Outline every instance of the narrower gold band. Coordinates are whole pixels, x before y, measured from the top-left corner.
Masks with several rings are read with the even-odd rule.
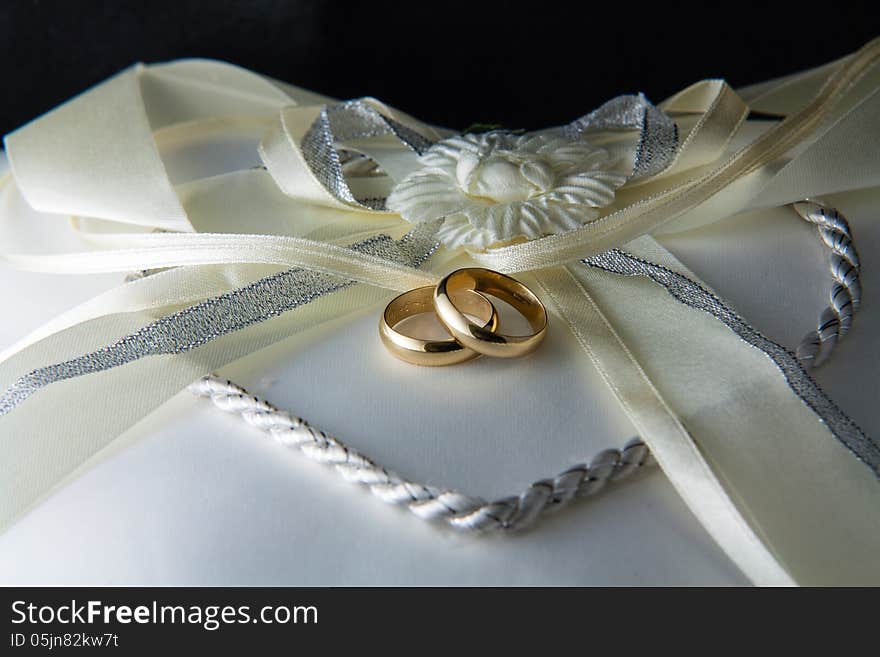
[[[518,281],[501,273],[482,268],[465,268],[452,272],[439,282],[434,292],[434,307],[441,321],[456,340],[466,347],[483,354],[503,358],[511,358],[526,355],[535,349],[544,338],[547,330],[547,313],[543,304],[529,288]],[[488,326],[478,326],[465,315],[466,308],[462,307],[459,300],[462,291],[471,291],[492,295],[506,302],[523,315],[533,329],[533,334],[522,336],[497,333],[495,328]]]
[[[411,290],[400,295],[389,303],[380,319],[379,330],[382,341],[386,348],[398,358],[407,362],[424,366],[441,366],[459,363],[475,358],[480,354],[464,346],[452,338],[437,340],[425,340],[406,335],[394,329],[405,318],[424,313],[434,313],[433,295],[435,288],[431,285]],[[495,308],[487,298],[473,290],[463,289],[454,293],[454,298],[457,305],[463,312],[484,322],[483,327],[491,332],[496,329],[498,324],[498,316]]]

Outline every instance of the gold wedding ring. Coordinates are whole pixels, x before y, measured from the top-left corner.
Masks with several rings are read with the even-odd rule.
[[[534,293],[519,281],[498,272],[482,268],[465,268],[452,272],[439,282],[434,291],[434,308],[440,320],[456,340],[469,349],[487,355],[502,358],[520,357],[532,352],[544,339],[547,328],[547,313],[545,307]],[[533,332],[522,336],[497,333],[496,328],[489,325],[480,326],[471,321],[464,313],[468,310],[460,303],[461,293],[467,291],[488,294],[508,303],[527,320]]]
[[[434,340],[424,340],[399,332],[394,328],[404,319],[423,313],[433,313],[435,309],[433,298],[435,289],[432,285],[411,290],[400,295],[389,303],[380,319],[379,330],[382,341],[386,348],[399,359],[413,364],[425,366],[441,366],[459,363],[478,357],[479,353],[465,346],[453,338]],[[470,289],[462,288],[452,293],[457,309],[483,322],[482,328],[490,332],[494,331],[498,325],[498,317],[495,307],[486,297]]]

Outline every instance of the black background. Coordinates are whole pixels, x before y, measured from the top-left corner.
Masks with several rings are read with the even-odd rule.
[[[531,128],[566,122],[619,93],[643,91],[656,102],[686,85],[706,77],[723,77],[737,86],[818,65],[851,52],[880,32],[880,12],[874,3],[720,3],[711,8],[705,4],[652,3],[646,7],[630,2],[444,2],[430,1],[349,3],[308,0],[121,1],[69,0],[0,0],[0,70],[4,91],[0,105],[1,135],[136,61],[152,62],[191,56],[216,57],[339,98],[372,95],[428,121],[459,129],[476,122]]]

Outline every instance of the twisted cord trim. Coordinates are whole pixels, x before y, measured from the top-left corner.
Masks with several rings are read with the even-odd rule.
[[[422,519],[445,524],[457,530],[469,532],[496,532],[525,529],[544,514],[561,509],[577,498],[593,497],[609,484],[626,479],[654,461],[647,446],[638,438],[632,439],[621,449],[607,449],[600,452],[587,464],[578,464],[550,479],[542,479],[533,483],[521,494],[490,501],[451,490],[409,481],[380,465],[305,421],[258,398],[232,382],[213,376],[206,376],[188,387],[195,396],[210,399],[217,408],[228,413],[238,415],[247,423],[269,434],[280,444],[297,449],[311,460],[331,466],[348,481],[363,485],[384,502],[404,507]]]
[[[829,294],[829,305],[821,312],[816,329],[811,331],[804,336],[796,350],[797,357],[806,368],[819,367],[828,359],[839,341],[850,330],[854,316],[859,309],[861,297],[860,263],[848,221],[838,210],[810,200],[806,200],[792,204],[793,208],[802,219],[815,225],[822,242],[830,251],[829,266],[832,282]]]

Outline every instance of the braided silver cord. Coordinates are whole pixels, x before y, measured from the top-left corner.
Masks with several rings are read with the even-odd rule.
[[[817,367],[826,362],[838,342],[851,328],[854,315],[859,309],[861,296],[860,263],[847,219],[837,210],[810,199],[792,204],[792,208],[806,221],[815,225],[822,241],[830,251],[829,266],[832,282],[829,297],[829,305],[821,312],[817,328],[804,336],[796,351],[797,357],[805,367]]]
[[[210,399],[217,408],[240,417],[249,424],[271,435],[279,444],[297,449],[311,460],[334,467],[346,480],[363,485],[384,502],[405,507],[420,518],[443,523],[457,530],[479,532],[524,529],[543,514],[563,508],[577,498],[594,496],[611,483],[626,479],[654,461],[646,445],[638,438],[631,440],[621,449],[606,449],[595,456],[589,464],[579,464],[550,479],[542,479],[531,484],[523,493],[489,502],[456,491],[412,482],[381,466],[326,433],[311,426],[305,421],[254,396],[232,382],[213,376],[207,376],[189,386],[190,391],[197,396]]]

